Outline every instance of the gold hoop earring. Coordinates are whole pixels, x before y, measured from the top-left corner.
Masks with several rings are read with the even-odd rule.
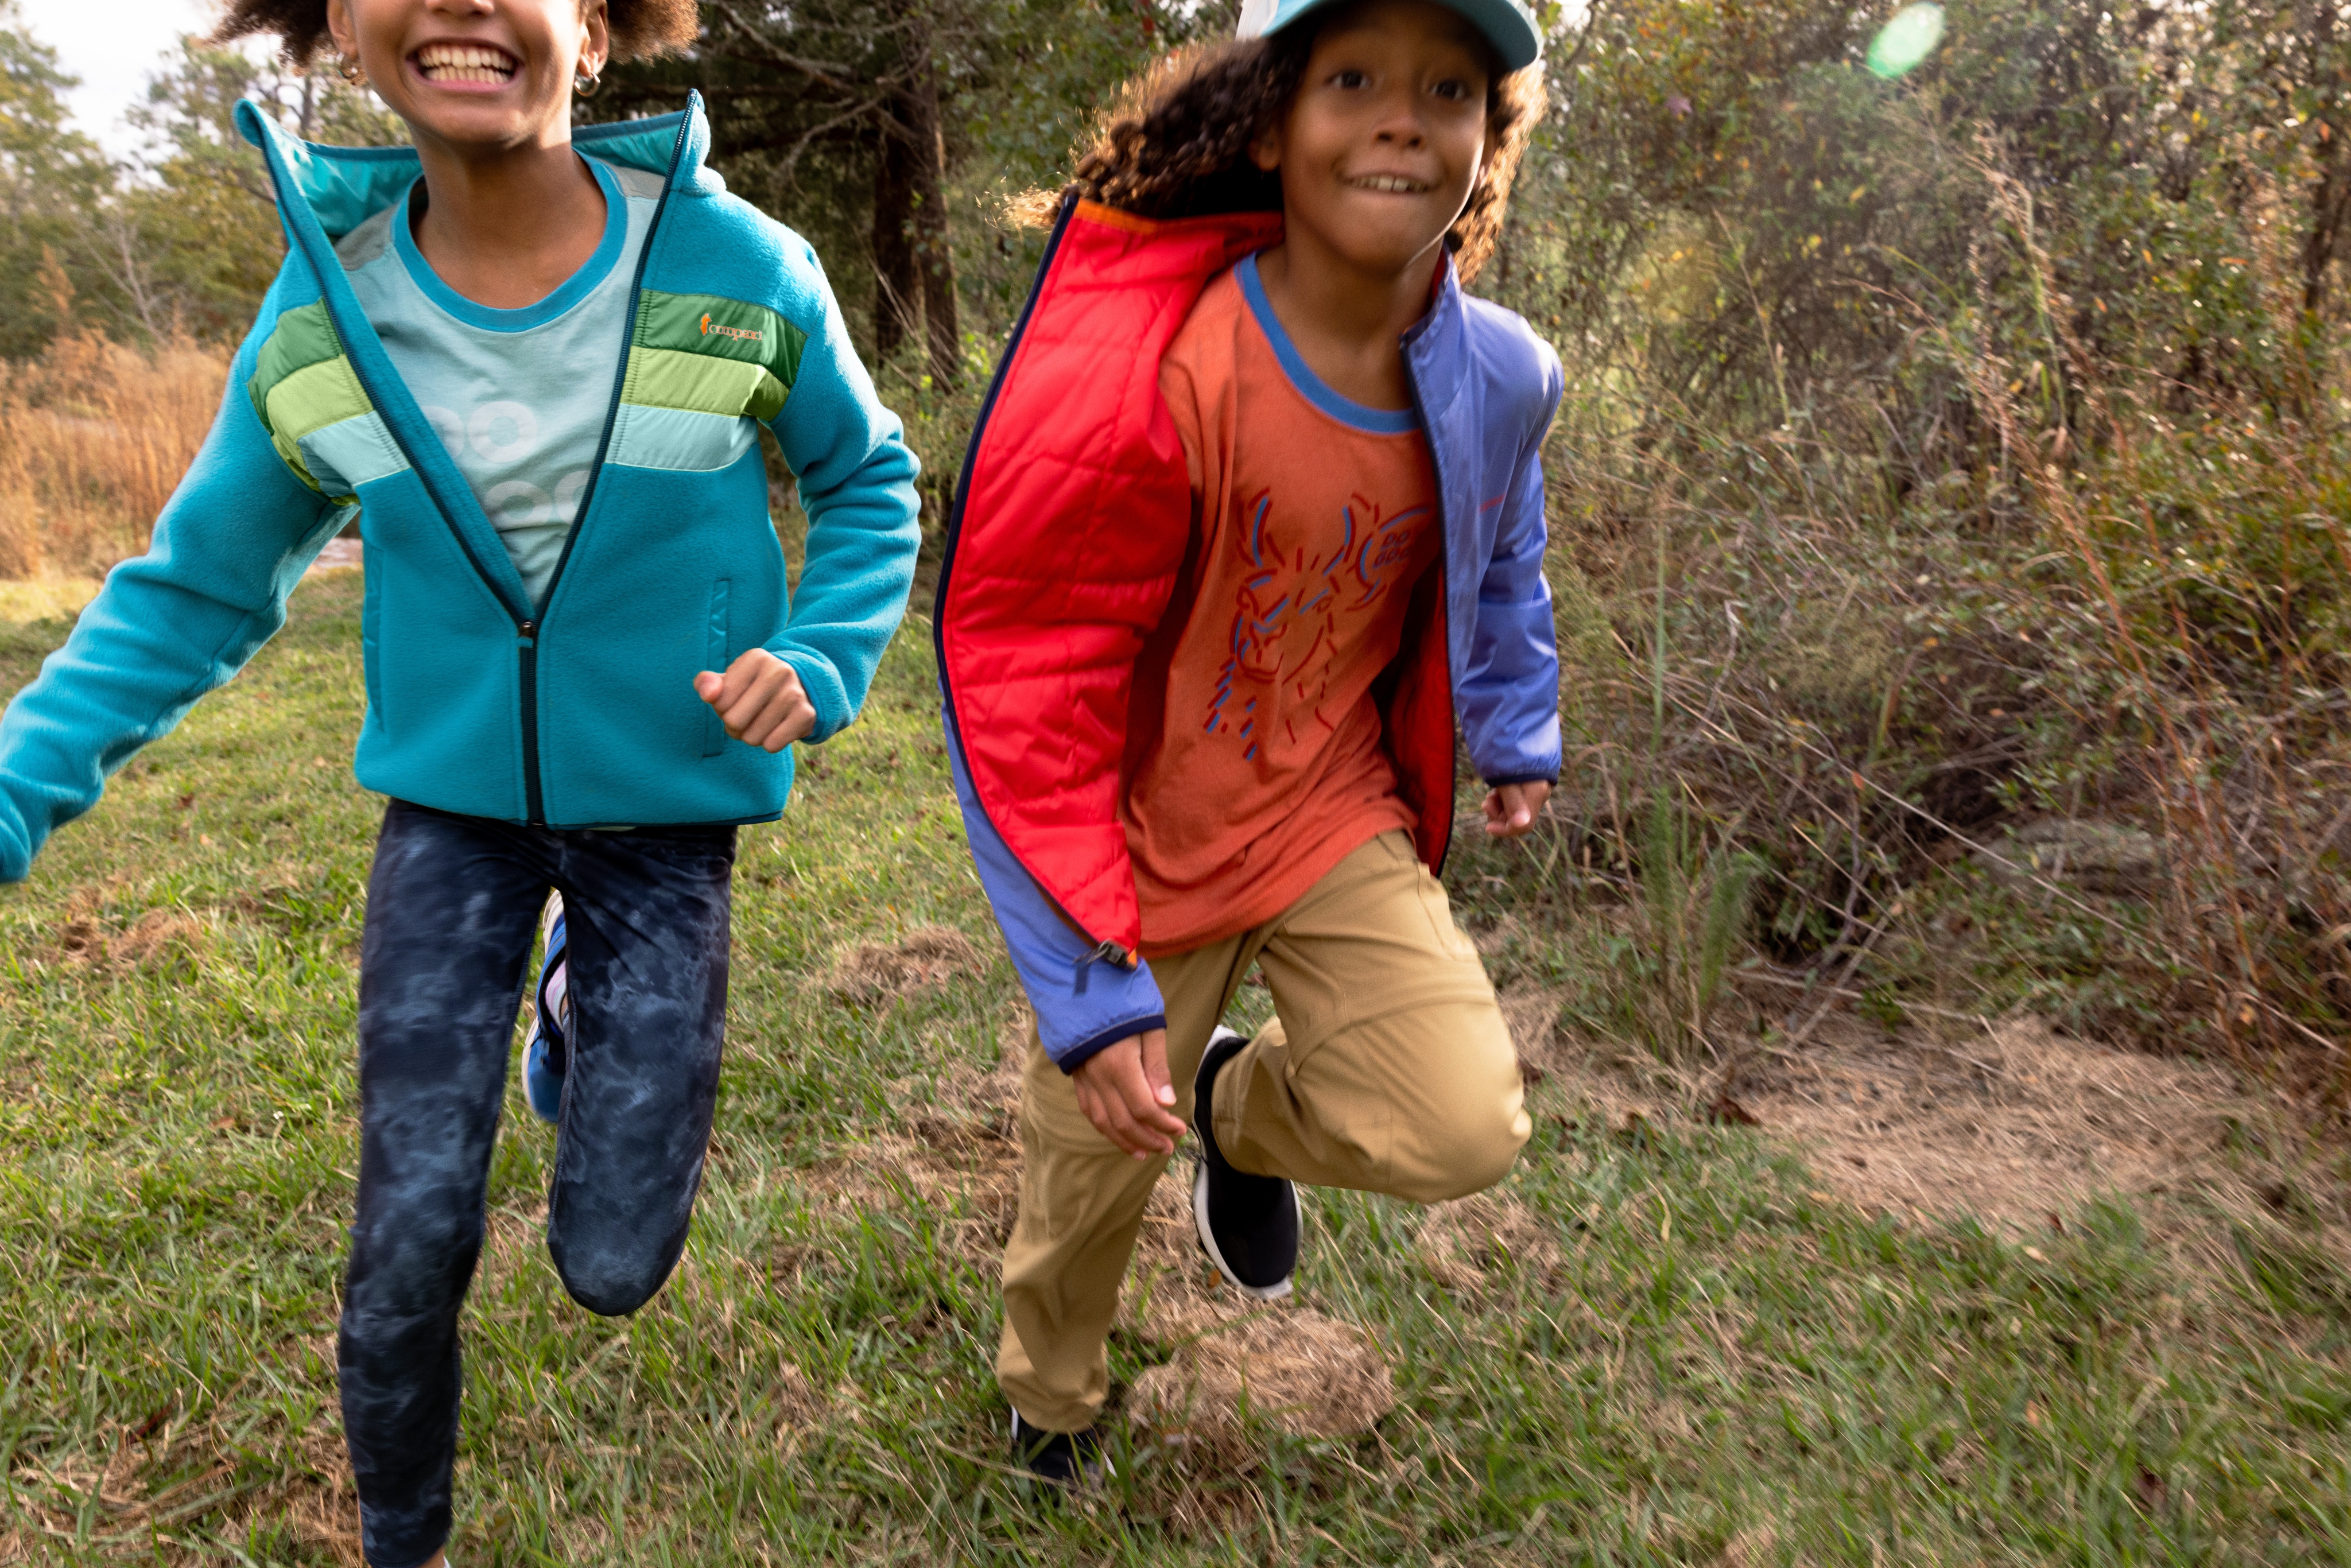
[[[356,57],[346,54],[339,57],[337,66],[338,74],[348,84],[355,88],[365,87],[367,79],[364,70]]]
[[[592,73],[583,76],[575,76],[574,90],[577,96],[584,99],[593,98],[601,84],[601,73]]]

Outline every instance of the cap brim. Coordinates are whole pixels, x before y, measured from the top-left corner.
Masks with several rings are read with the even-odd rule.
[[[1536,62],[1541,57],[1541,34],[1527,13],[1511,0],[1435,0],[1471,22],[1499,55],[1505,70],[1514,72]],[[1341,0],[1308,0],[1293,8],[1276,0],[1252,0],[1244,6],[1239,36],[1244,37],[1285,31]]]

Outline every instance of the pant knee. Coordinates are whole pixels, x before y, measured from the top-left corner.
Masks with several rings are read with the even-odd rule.
[[[655,1256],[638,1247],[572,1243],[569,1246],[550,1238],[550,1253],[569,1295],[584,1309],[603,1317],[627,1316],[644,1305],[662,1287],[674,1265],[676,1253],[670,1249]]]
[[[1396,1161],[1401,1177],[1396,1195],[1416,1202],[1435,1203],[1468,1196],[1496,1185],[1509,1173],[1531,1131],[1514,1071],[1509,1088],[1476,1096],[1464,1095],[1426,1108],[1427,1113],[1406,1135],[1416,1150],[1413,1158]]]

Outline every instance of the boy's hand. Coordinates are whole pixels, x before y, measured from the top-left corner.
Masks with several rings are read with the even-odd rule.
[[[737,657],[724,674],[706,671],[696,675],[694,684],[697,695],[718,713],[729,736],[773,753],[813,731],[817,716],[792,665],[763,649],[753,649]]]
[[[1489,836],[1514,840],[1529,832],[1552,789],[1552,783],[1539,780],[1499,786],[1484,799],[1485,827]]]
[[[1186,1132],[1186,1124],[1172,1113],[1177,1098],[1170,1082],[1164,1030],[1155,1030],[1120,1041],[1088,1059],[1071,1076],[1081,1108],[1098,1131],[1138,1160],[1174,1152],[1174,1141]]]

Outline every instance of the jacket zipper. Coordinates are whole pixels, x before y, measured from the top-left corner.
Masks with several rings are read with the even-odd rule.
[[[609,449],[626,383],[630,360],[643,311],[643,282],[678,170],[693,117],[690,110],[679,124],[664,186],[638,256],[629,292],[632,302],[608,409],[594,461],[574,512],[574,522],[546,587],[539,616],[550,605],[588,517]],[[528,820],[533,826],[546,826],[538,728],[537,663],[541,621],[527,620],[518,624],[519,694]]]
[[[934,638],[946,722],[956,726],[956,711],[946,643],[946,608],[953,576],[954,561],[970,485],[988,421],[1050,273],[1060,246],[1079,204],[1074,190],[1066,194],[1040,259],[1035,281],[1008,337],[973,426],[946,528],[933,617]],[[1136,956],[1116,943],[1098,938],[1053,898],[1044,880],[1020,862],[1040,892],[1093,949],[1077,964],[1081,985],[1084,968],[1095,961],[1110,961],[1127,970],[1134,967]],[[987,814],[975,779],[973,795],[984,818]],[[1006,851],[1019,861],[1008,840],[1004,840]]]
[[[527,818],[531,826],[545,826],[537,716],[537,648],[540,629],[538,612],[508,605],[493,574],[475,553],[446,502],[434,490],[430,476],[420,466],[415,471],[466,559],[515,622],[518,665],[518,686]],[[627,375],[629,351],[632,350],[642,305],[643,278],[693,120],[692,103],[681,116],[664,188],[639,256],[632,284],[632,305],[596,459],[574,514],[575,522],[549,583],[547,600],[549,603],[586,516],[608,451]],[[342,340],[346,329],[337,321],[335,329],[347,362],[371,406],[380,412],[385,405],[371,378]],[[274,183],[277,182],[279,157],[274,143],[268,150]],[[332,322],[336,308],[329,293],[322,288],[321,298]],[[309,263],[325,277],[322,262],[313,255]]]

